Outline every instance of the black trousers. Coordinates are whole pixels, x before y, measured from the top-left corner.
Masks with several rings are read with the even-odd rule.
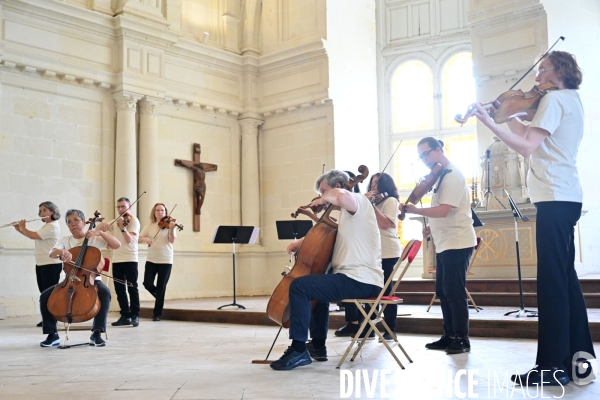
[[[395,332],[397,320],[397,305],[387,305],[383,312],[384,316],[384,320],[391,330]],[[358,321],[362,321],[362,313],[359,313],[355,303],[343,303],[345,310],[345,321],[349,322]],[[393,269],[399,259],[398,257],[396,258],[390,258],[382,259],[382,266],[384,274],[384,284],[393,272]],[[392,287],[391,283],[383,294],[390,295]]]
[[[166,287],[170,277],[172,266],[172,264],[157,264],[150,262],[146,262],[145,267],[143,286],[156,298],[153,313],[154,316],[161,316],[163,311],[165,292],[166,294]],[[156,285],[153,283],[156,277]]]
[[[36,265],[36,275],[38,288],[41,293],[48,288],[58,284],[60,278],[60,274],[63,266],[62,263],[55,263],[57,264]]]
[[[99,311],[93,320],[92,331],[97,330],[101,332],[105,332],[108,313],[110,308],[111,294],[109,288],[99,280],[95,280],[95,285],[98,289],[98,296],[101,302],[101,306]],[[57,333],[57,329],[56,325],[57,321],[49,311],[47,306],[48,300],[55,286],[51,287],[46,289],[40,296],[40,310],[42,315],[43,327],[43,333],[48,334]]]
[[[582,203],[553,201],[534,203],[537,210],[536,223],[536,245],[538,260],[537,275],[538,331],[538,346],[536,363],[542,368],[565,366],[567,374],[572,374],[571,360],[576,353],[583,351],[595,356],[588,320],[585,301],[574,266],[575,255],[574,228],[581,215]]]
[[[443,328],[445,336],[467,338],[469,331],[469,322],[468,299],[466,293],[466,274],[473,250],[473,247],[461,249],[451,249],[436,254],[436,280],[435,285],[436,295],[440,300],[443,317]]]
[[[139,293],[137,279],[138,281],[138,262],[120,262],[116,263],[113,263],[113,277],[130,283],[134,286],[129,286],[118,282],[114,282],[117,298],[120,308],[120,313],[122,316],[130,318],[134,316],[139,316],[140,306]],[[127,293],[129,293],[129,302],[128,300]]]

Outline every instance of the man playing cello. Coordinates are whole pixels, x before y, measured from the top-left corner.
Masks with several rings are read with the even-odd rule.
[[[377,296],[383,286],[383,272],[381,266],[381,248],[380,235],[373,206],[365,196],[342,189],[350,178],[344,171],[332,170],[318,177],[314,187],[322,196],[313,201],[310,206],[330,204],[340,209],[337,235],[331,262],[333,273],[329,274],[301,276],[293,280],[289,289],[290,321],[290,337],[293,341],[280,359],[270,364],[271,368],[278,370],[288,370],[311,363],[311,357],[319,361],[327,361],[326,342],[329,318],[329,303],[339,301],[346,298],[364,298]],[[304,240],[304,238],[290,244],[287,249],[289,253],[298,251]],[[317,300],[317,305],[311,315],[311,300]],[[312,341],[307,344],[309,325]]]

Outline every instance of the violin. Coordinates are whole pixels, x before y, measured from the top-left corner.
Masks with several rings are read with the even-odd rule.
[[[126,227],[127,227],[130,222],[131,221],[133,217],[132,216],[129,212],[125,212],[121,217],[123,218],[123,226]]]
[[[336,239],[338,225],[331,219],[330,214],[334,208],[330,203],[324,213],[315,225],[309,230],[296,254],[296,262],[290,271],[284,274],[283,278],[275,289],[267,305],[267,316],[282,327],[290,328],[289,288],[291,283],[297,277],[315,274],[324,274],[327,270],[332,258],[332,254]],[[351,191],[355,185],[362,182],[367,178],[369,171],[366,166],[362,165],[358,168],[360,175],[349,179],[344,188]],[[313,309],[317,302],[312,302]],[[310,207],[305,206],[304,210]]]
[[[410,203],[415,204],[420,201],[422,197],[432,190],[433,187],[440,177],[444,174],[445,169],[440,163],[436,163],[431,170],[431,171],[425,178],[421,180],[413,190],[404,204]],[[404,207],[400,207],[400,213],[398,216],[399,219],[403,221],[405,217],[406,206],[402,206]]]
[[[389,197],[386,191],[382,193],[378,193],[372,196],[370,200],[371,202],[374,206],[382,202]]]
[[[524,93],[520,89],[516,90],[510,90],[503,93],[494,101],[482,104],[482,106],[488,113],[493,120],[498,124],[504,123],[513,118],[518,117],[523,120],[531,121],[536,113],[541,98],[551,91],[558,90],[558,87],[550,81],[543,84],[534,86],[530,91]],[[462,116],[458,113],[455,117],[455,121],[463,125],[469,118],[473,116],[477,110],[473,103],[468,108],[466,113]]]
[[[59,321],[68,323],[89,321],[98,313],[101,305],[98,296],[98,290],[94,283],[95,275],[99,274],[103,266],[103,259],[100,249],[88,245],[88,240],[86,236],[81,246],[74,247],[68,250],[72,255],[73,263],[64,263],[63,268],[66,275],[63,281],[56,285],[47,302],[48,311]],[[93,230],[98,222],[103,220],[99,211],[95,211],[94,216],[86,222],[90,226],[88,231]]]
[[[184,227],[183,226],[182,224],[177,224],[176,221],[178,221],[170,216],[164,216],[158,223],[158,225],[160,229],[168,229],[171,222],[175,222],[175,227],[179,230],[177,231],[182,231]]]

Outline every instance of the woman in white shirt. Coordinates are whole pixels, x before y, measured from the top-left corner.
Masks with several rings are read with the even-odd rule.
[[[173,260],[173,244],[177,236],[175,229],[175,222],[171,221],[164,229],[159,226],[159,222],[169,215],[166,206],[162,203],[156,203],[154,206],[150,215],[150,223],[145,226],[140,233],[139,239],[139,243],[144,243],[149,246],[145,268],[143,285],[156,299],[153,314],[153,321],[159,321],[163,310],[166,287],[170,277]]]
[[[38,216],[43,218],[45,224],[38,231],[33,231],[26,228],[26,220],[21,220],[14,226],[17,231],[30,239],[34,240],[35,246],[36,275],[38,288],[41,293],[48,288],[54,286],[59,282],[62,265],[61,261],[50,258],[48,254],[52,248],[56,245],[60,236],[60,226],[58,222],[61,216],[58,207],[53,203],[49,201],[44,201],[39,206]],[[36,326],[41,327],[42,321]]]
[[[536,244],[538,260],[537,273],[538,337],[537,366],[526,374],[511,376],[512,381],[521,381],[523,385],[540,385],[543,379],[546,385],[567,385],[571,379],[580,384],[593,380],[593,372],[589,372],[591,363],[581,361],[594,358],[595,354],[588,321],[585,302],[574,264],[575,259],[574,228],[581,215],[583,197],[576,162],[579,147],[584,131],[584,118],[583,107],[577,90],[582,81],[582,73],[573,54],[553,50],[540,61],[535,80],[538,84],[553,83],[558,89],[548,93],[541,99],[536,113],[530,124],[526,125],[517,118],[513,118],[506,123],[510,131],[494,122],[481,105],[477,105],[476,117],[509,147],[524,157],[530,157],[530,167],[527,180],[530,198],[536,209]],[[547,371],[544,378],[542,370]]]

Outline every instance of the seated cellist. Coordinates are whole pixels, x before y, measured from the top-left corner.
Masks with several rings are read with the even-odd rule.
[[[49,256],[54,259],[60,259],[65,263],[72,261],[72,254],[67,250],[81,245],[87,236],[88,240],[88,245],[100,249],[118,249],[121,244],[116,238],[107,233],[100,230],[85,231],[86,221],[84,214],[78,210],[72,209],[67,211],[65,218],[66,223],[72,235],[62,237],[56,245],[50,252]],[[108,313],[110,306],[111,295],[108,287],[101,280],[98,274],[93,282],[98,289],[98,294],[101,304],[100,310],[93,320],[92,333],[89,344],[93,346],[105,346],[106,342],[101,337],[101,332],[105,332]],[[47,302],[56,285],[45,290],[40,297],[40,310],[42,315],[43,331],[48,337],[39,344],[43,347],[59,346],[60,341],[56,326],[57,320],[48,310]],[[102,257],[101,263],[105,262]]]
[[[383,274],[381,264],[381,252],[380,235],[373,206],[365,196],[342,189],[349,178],[347,173],[337,170],[332,170],[318,177],[314,187],[322,196],[312,202],[311,206],[330,204],[340,208],[337,236],[332,255],[333,274],[310,275],[299,277],[293,280],[289,289],[290,323],[290,337],[293,341],[281,358],[269,365],[276,370],[288,370],[311,363],[311,357],[318,361],[327,361],[326,342],[329,318],[329,303],[339,301],[346,298],[364,298],[377,296],[383,286]],[[290,244],[287,249],[289,253],[296,252],[301,246],[303,238]],[[317,300],[317,305],[311,315],[311,300]],[[307,344],[309,325],[312,340]]]

